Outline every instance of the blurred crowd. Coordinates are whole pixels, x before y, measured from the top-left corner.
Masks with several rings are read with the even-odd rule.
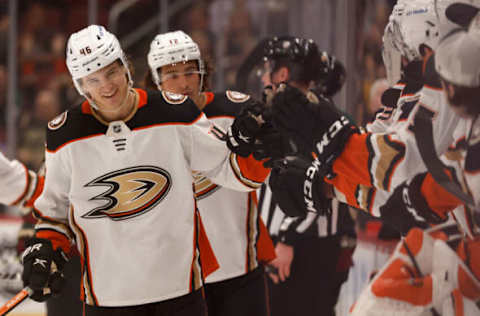
[[[357,54],[356,59],[357,67],[361,81],[361,85],[358,89],[358,103],[354,115],[358,124],[363,125],[373,119],[375,112],[380,108],[380,97],[385,89],[389,88],[386,79],[386,73],[382,58],[382,38],[389,16],[396,1],[380,0],[361,0],[363,3],[357,7],[357,32],[356,36],[357,44]]]
[[[16,157],[34,170],[39,167],[43,158],[44,124],[70,106],[78,103],[80,99],[73,87],[65,65],[65,45],[68,35],[88,23],[87,1],[64,0],[60,1],[39,0],[19,1],[18,48],[19,92],[17,96],[18,124]],[[267,1],[263,3],[251,0],[203,0],[193,2],[170,18],[169,29],[181,29],[188,33],[200,46],[204,57],[215,65],[222,65],[221,81],[225,89],[234,87],[236,72],[241,63],[261,38],[261,5],[273,5],[277,15],[282,10],[288,10],[288,6],[277,5],[283,1]],[[359,124],[369,121],[379,106],[381,93],[387,86],[381,54],[382,35],[394,2],[390,0],[361,0],[362,4],[357,6],[356,62],[361,83],[358,89],[355,113],[351,113]],[[8,10],[8,2],[4,1],[0,7],[0,146],[4,150],[6,141],[6,94],[8,82],[7,63],[7,44],[9,23]],[[145,54],[148,48],[144,45],[132,45],[127,51],[134,64],[136,82],[140,82],[146,70]],[[111,0],[98,0],[98,24],[109,25],[108,15],[115,1]],[[158,12],[159,1],[142,0],[137,3],[133,16],[139,12]],[[124,19],[120,16],[121,22],[118,28],[120,38],[134,28],[139,18]],[[152,30],[152,36],[145,36],[143,43],[148,43],[157,30]],[[212,77],[213,89],[218,81]]]
[[[78,103],[80,99],[73,86],[65,65],[65,46],[68,35],[88,23],[87,1],[77,1],[69,0],[55,1],[44,0],[40,1],[20,1],[18,11],[18,83],[19,87],[17,99],[18,124],[16,157],[30,168],[36,170],[41,164],[44,152],[44,127],[48,121],[69,107]],[[194,1],[185,9],[171,18],[170,29],[184,29],[199,44],[206,58],[225,65],[224,79],[226,88],[233,86],[236,70],[242,61],[259,39],[258,34],[250,13],[258,2],[247,0],[233,0],[231,1]],[[0,148],[5,149],[6,137],[6,105],[8,80],[7,65],[7,43],[9,26],[8,1],[3,1],[0,8]],[[140,82],[146,68],[146,46],[135,45],[128,52],[134,64],[136,81]],[[99,0],[97,24],[108,25],[108,13],[116,1],[110,0]],[[137,12],[157,12],[159,1],[138,1]],[[134,29],[137,19],[123,19],[118,31],[126,35],[128,29]],[[152,37],[145,36],[145,42],[149,42],[157,30],[152,30]],[[223,19],[211,19],[212,15],[221,15]],[[220,50],[215,45],[224,45]],[[223,42],[220,37],[228,39]],[[220,51],[222,55],[215,56]]]

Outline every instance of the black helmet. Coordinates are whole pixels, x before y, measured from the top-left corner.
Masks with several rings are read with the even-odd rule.
[[[292,61],[301,62],[305,62],[309,60],[314,56],[318,56],[318,48],[313,40],[290,36],[283,36],[279,37],[274,37],[268,40],[265,45],[264,50],[264,55],[265,59],[269,60],[273,60],[281,58],[285,58]]]
[[[315,81],[314,79],[315,85],[314,91],[319,93],[325,96],[330,97],[334,96],[343,86],[345,82],[346,78],[346,71],[344,65],[332,55],[328,54],[328,53],[324,51],[320,53],[320,57],[317,66],[317,75]]]
[[[317,46],[313,40],[290,36],[283,36],[279,37],[274,37],[266,41],[264,48],[264,60],[272,63],[272,72],[283,66],[289,67],[291,80],[304,82],[307,83],[315,79],[316,73],[316,65],[319,59],[319,51]]]
[[[318,47],[312,39],[307,39],[291,36],[277,36],[261,40],[244,61],[238,71],[236,81],[236,88],[240,91],[246,91],[248,79],[256,66],[263,69],[263,64],[259,66],[260,62],[270,61],[271,71],[275,71],[283,66],[287,67],[290,72],[290,79],[308,84],[313,81],[315,84],[315,91],[326,96],[332,96],[343,86],[346,74],[343,64],[327,53],[319,51]]]

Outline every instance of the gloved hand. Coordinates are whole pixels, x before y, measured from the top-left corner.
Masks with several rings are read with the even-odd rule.
[[[36,301],[41,302],[47,300],[50,296],[59,294],[64,286],[65,280],[61,272],[68,259],[61,249],[54,250],[51,241],[47,239],[33,238],[26,242],[27,247],[22,255],[23,270],[22,277],[24,285],[30,287],[34,292],[31,298]]]
[[[259,161],[264,160],[264,166],[268,168],[272,168],[275,161],[283,159],[287,154],[292,152],[292,149],[287,138],[286,138],[270,124],[266,122],[261,128],[257,135],[257,139],[255,143],[253,154],[254,158]]]
[[[303,158],[295,156],[289,156],[283,160],[275,163],[270,175],[269,183],[273,197],[279,206],[286,215],[291,217],[304,216],[309,212],[314,212],[322,215],[330,210],[330,206],[329,199],[323,191],[324,182],[323,179],[324,174],[320,172],[318,161],[309,161]]]
[[[297,146],[300,153],[309,157],[313,151],[317,156],[318,160],[325,166],[330,166],[341,153],[349,137],[358,130],[350,123],[348,119],[339,112],[329,100],[320,97],[318,104],[310,102],[304,94],[299,90],[293,87],[286,85],[281,85],[273,100],[273,122],[276,128],[294,141]]]
[[[232,124],[227,131],[227,146],[232,152],[238,154],[239,156],[246,157],[253,153],[257,134],[259,131],[263,122],[262,115],[264,108],[263,103],[250,98],[242,108]]]
[[[403,183],[397,187],[384,205],[380,209],[381,219],[387,223],[393,228],[397,229],[402,235],[406,235],[411,228],[415,227],[426,228],[430,227],[430,224],[439,224],[446,221],[449,218],[438,214],[429,207],[421,192],[421,184],[426,174],[425,172],[416,176],[408,183]]]

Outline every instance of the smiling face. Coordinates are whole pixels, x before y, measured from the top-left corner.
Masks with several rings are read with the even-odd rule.
[[[121,106],[126,98],[129,88],[126,69],[119,61],[116,61],[103,68],[80,79],[80,84],[83,90],[90,100],[91,99],[97,105],[100,111],[103,110],[109,111],[114,110]]]

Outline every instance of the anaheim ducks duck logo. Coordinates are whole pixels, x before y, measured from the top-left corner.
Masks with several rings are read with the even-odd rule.
[[[105,201],[106,203],[102,206],[94,209],[81,217],[85,218],[96,218],[109,217],[110,219],[118,221],[141,215],[149,211],[162,201],[164,197],[168,194],[172,184],[171,177],[168,172],[160,168],[153,166],[139,166],[119,170],[112,172],[97,178],[85,185],[85,187],[90,187],[103,186],[108,188],[105,192],[90,199],[92,201]]]
[[[162,91],[162,95],[164,98],[164,100],[170,104],[171,104],[175,105],[184,103],[188,97],[188,96],[181,94],[174,93],[166,91]]]
[[[228,90],[227,89],[226,94],[227,98],[232,102],[237,103],[242,103],[246,101],[250,98],[250,95],[247,95],[240,92]]]
[[[66,122],[67,116],[67,111],[64,112],[53,119],[48,123],[48,128],[51,130],[55,130],[61,127]]]

